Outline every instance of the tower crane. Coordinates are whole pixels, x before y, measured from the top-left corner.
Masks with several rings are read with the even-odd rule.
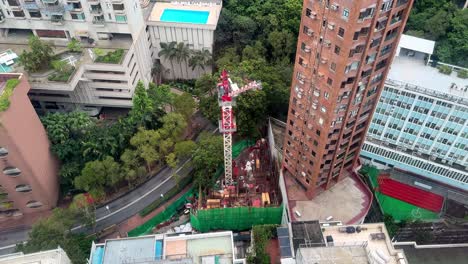
[[[253,81],[239,88],[237,84],[232,82],[227,71],[223,70],[220,77],[220,81],[217,85],[219,106],[221,107],[221,119],[219,122],[219,131],[223,134],[224,152],[225,183],[228,186],[233,184],[232,169],[232,134],[237,130],[235,117],[232,109],[235,104],[235,98],[242,93],[250,90],[263,88],[260,81]]]

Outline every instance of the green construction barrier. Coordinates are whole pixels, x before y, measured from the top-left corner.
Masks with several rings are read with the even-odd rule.
[[[239,231],[251,229],[253,225],[276,224],[280,224],[281,222],[283,209],[280,205],[279,207],[267,207],[263,208],[247,207],[223,208],[199,210],[194,213],[192,213],[190,219],[192,227],[201,232],[207,232],[213,230],[226,230]]]
[[[128,236],[132,237],[150,234],[154,227],[170,219],[177,211],[177,209],[187,202],[187,198],[194,194],[194,190],[190,189],[189,191],[182,196],[172,204],[168,206],[165,210],[152,218],[143,224],[132,230],[128,232]],[[255,140],[243,140],[238,142],[233,145],[233,158],[237,158],[243,150],[244,150],[248,147],[255,145]],[[214,180],[218,179],[225,170],[221,167],[215,172]],[[281,209],[278,217],[279,221],[281,221]],[[264,208],[252,208],[255,209],[266,209]],[[251,225],[249,227],[244,229],[250,229]],[[238,209],[236,208],[227,208],[230,209]]]
[[[153,228],[162,223],[168,220],[176,214],[178,208],[184,205],[188,201],[188,197],[193,196],[193,190],[191,189],[173,203],[165,208],[165,210],[155,216],[143,224],[132,230],[128,232],[128,237],[134,237],[143,235],[150,234]]]

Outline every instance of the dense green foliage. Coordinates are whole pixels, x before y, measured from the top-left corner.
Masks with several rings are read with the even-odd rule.
[[[167,86],[157,86],[152,83],[147,91],[142,84],[138,83],[133,100],[134,106],[127,117],[122,118],[114,123],[110,123],[92,119],[82,112],[62,113],[49,114],[41,119],[46,129],[52,146],[51,150],[55,153],[61,162],[60,179],[62,193],[66,194],[75,189],[84,190],[92,193],[98,198],[102,197],[106,191],[113,191],[125,182],[130,186],[139,182],[145,178],[155,165],[163,165],[166,160],[166,156],[174,151],[174,145],[180,140],[187,123],[183,115],[176,113],[165,115],[162,109],[164,105],[172,103],[172,97]],[[99,177],[95,176],[99,173]]]
[[[95,59],[95,62],[103,63],[118,64],[120,63],[125,52],[123,49],[117,49],[113,51],[111,51],[103,55],[96,54],[99,56]]]
[[[16,252],[31,253],[48,250],[55,249],[59,246],[66,252],[73,264],[85,264],[90,252],[91,247],[92,237],[87,237],[83,234],[77,234],[70,232],[71,229],[75,223],[85,223],[94,222],[84,219],[87,217],[82,209],[76,209],[80,206],[73,204],[67,209],[55,208],[51,216],[40,220],[34,224],[30,233],[27,243],[16,245]]]
[[[253,245],[253,252],[247,255],[247,263],[258,264],[270,264],[270,257],[266,249],[270,239],[276,236],[276,225],[258,225],[252,227],[253,239],[252,243]]]
[[[197,145],[197,147],[193,152],[192,160],[192,164],[194,169],[195,176],[194,183],[195,187],[202,189],[204,192],[213,182],[213,177],[214,173],[219,166],[222,165],[224,159],[223,156],[223,140],[221,136],[216,136],[206,133],[200,134],[200,139]]]
[[[30,36],[28,44],[31,51],[24,51],[19,57],[19,63],[24,67],[26,71],[31,72],[35,72],[41,69],[46,69],[48,68],[53,57],[53,47],[47,43],[41,40],[36,36]]]
[[[15,87],[19,84],[20,80],[16,79],[9,79],[6,83],[3,91],[0,95],[0,112],[4,111],[8,109],[10,105],[10,101],[9,99],[12,94]]]
[[[461,66],[468,67],[468,46],[467,42],[468,36],[468,9],[460,9],[464,2],[461,0],[417,0],[414,3],[406,28],[408,34],[429,39],[436,41],[435,53],[433,58],[443,62]]]
[[[232,80],[243,86],[247,80],[258,80],[262,82],[263,88],[261,92],[250,92],[239,96],[235,112],[237,116],[239,135],[253,137],[258,135],[258,128],[265,122],[268,115],[282,119],[286,118],[288,104],[290,84],[302,6],[302,0],[230,0],[225,2],[215,34],[215,62],[218,70],[226,69],[230,72]],[[200,97],[200,109],[205,116],[216,123],[219,117],[219,108],[217,99],[214,95],[214,91],[207,88],[214,83],[207,77],[203,77],[203,82],[196,81],[200,86],[194,90],[200,95],[207,93],[211,96]]]

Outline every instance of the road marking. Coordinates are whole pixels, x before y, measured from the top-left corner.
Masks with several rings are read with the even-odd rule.
[[[16,246],[16,244],[12,244],[12,245],[5,246],[0,248],[0,250],[8,249]]]
[[[154,187],[149,191],[138,198],[129,203],[122,207],[108,214],[103,216],[100,218],[96,219],[96,224],[100,221],[101,221],[122,211],[129,207],[138,202],[156,190],[164,184],[173,177],[174,174],[179,172],[190,160],[190,159],[186,161],[185,161],[178,169],[162,182]],[[71,231],[74,231],[78,229],[83,227],[82,224],[71,229]]]

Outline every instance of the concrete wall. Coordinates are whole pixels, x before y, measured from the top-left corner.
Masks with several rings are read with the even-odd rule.
[[[18,209],[25,214],[44,210],[48,210],[54,207],[57,203],[59,187],[58,174],[58,163],[49,149],[50,147],[46,132],[28,98],[27,93],[30,88],[25,76],[21,76],[21,84],[18,84],[10,98],[11,105],[8,109],[0,114],[0,147],[4,147],[9,151],[8,155],[0,159],[0,183],[8,194],[8,199],[14,202],[14,208]],[[7,167],[15,167],[21,170],[21,174],[15,177],[4,175],[3,170]],[[16,192],[16,186],[20,184],[27,184],[31,186],[32,191],[28,192]],[[29,208],[25,205],[32,200],[40,202],[44,205],[38,208]]]

